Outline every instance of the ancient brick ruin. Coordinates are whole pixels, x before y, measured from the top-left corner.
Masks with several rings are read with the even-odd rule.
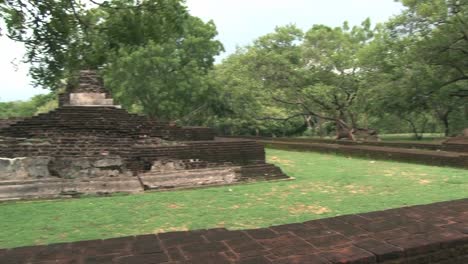
[[[78,77],[68,85],[67,91],[59,96],[59,108],[51,112],[20,120],[5,122],[0,130],[0,200],[24,198],[70,196],[85,194],[103,194],[117,192],[139,192],[148,190],[207,185],[227,184],[246,181],[283,179],[287,178],[278,167],[265,163],[265,154],[263,146],[252,140],[234,139],[216,139],[213,129],[202,127],[182,127],[166,122],[162,122],[145,116],[129,113],[114,103],[110,93],[104,88],[102,81],[94,71],[81,71]]]

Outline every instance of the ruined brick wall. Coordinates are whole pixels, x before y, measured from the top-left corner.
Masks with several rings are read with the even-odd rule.
[[[11,125],[23,120],[23,118],[9,118],[5,119],[0,119],[0,129],[2,129],[10,126]]]
[[[265,154],[263,146],[253,141],[245,141],[213,141],[191,142],[185,142],[184,145],[162,146],[150,147],[144,146],[134,147],[131,152],[131,159],[132,163],[129,167],[136,171],[143,171],[148,169],[149,164],[156,160],[166,158],[171,158],[181,160],[198,159],[203,161],[221,164],[229,163],[234,165],[265,164]]]
[[[105,94],[105,98],[110,99],[112,98],[110,91],[104,87],[102,78],[98,75],[96,71],[92,70],[82,70],[75,76],[70,79],[67,85],[65,92],[58,95],[59,106],[65,106],[70,104],[70,94],[75,93],[90,93]]]
[[[196,159],[219,164],[229,163],[237,165],[243,165],[265,163],[265,154],[263,146],[254,141],[244,140],[191,141],[176,143],[168,143],[157,145],[136,145],[134,140],[126,138],[117,138],[97,136],[89,136],[87,137],[64,137],[52,138],[47,140],[41,139],[0,138],[0,157],[10,158],[21,157],[49,156],[52,157],[88,157],[117,156],[122,157],[133,171],[143,171],[147,170],[147,166],[157,159],[166,158],[170,158],[182,160]]]
[[[181,127],[158,121],[141,115],[131,114],[124,110],[111,107],[90,107],[69,106],[56,109],[48,113],[41,114],[17,123],[13,126],[0,130],[0,135],[12,137],[23,137],[28,138],[35,137],[40,138],[51,137],[92,135],[111,136],[118,138],[137,138],[141,136],[159,137],[168,140],[186,141],[201,140],[209,140],[213,139],[215,134],[213,129],[202,127]]]
[[[102,78],[98,75],[96,71],[92,70],[81,70],[77,75],[77,76],[72,79],[67,86],[67,93],[105,93],[110,95],[108,90],[104,88],[104,84]]]

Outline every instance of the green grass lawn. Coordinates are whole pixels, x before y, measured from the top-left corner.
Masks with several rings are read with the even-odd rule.
[[[28,245],[115,237],[138,234],[153,233],[180,230],[225,227],[231,229],[243,229],[297,222],[339,215],[372,211],[409,205],[422,204],[468,197],[468,174],[466,170],[360,159],[314,153],[273,150],[267,150],[269,161],[280,165],[287,174],[297,179],[291,181],[267,182],[192,190],[185,190],[166,192],[156,192],[137,195],[45,201],[0,203],[0,248]]]
[[[379,138],[384,141],[419,141],[414,138],[414,134],[408,133],[402,133],[400,134],[383,134],[379,135]],[[425,133],[424,132],[423,137],[420,141],[427,142],[436,141],[434,142],[439,142],[444,140],[447,139],[444,135],[443,133]]]

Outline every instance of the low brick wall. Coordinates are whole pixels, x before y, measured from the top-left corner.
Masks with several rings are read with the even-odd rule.
[[[271,137],[242,136],[230,136],[227,138],[242,138],[256,140],[272,141],[289,142],[319,143],[324,144],[354,145],[376,146],[383,147],[403,148],[414,149],[437,150],[443,150],[444,148],[442,143],[423,142],[411,141],[360,141],[338,140],[331,139],[309,138],[293,138],[279,137],[275,138]]]
[[[272,140],[269,137],[267,141],[259,137],[256,141],[270,148],[290,150],[312,151],[326,153],[334,153],[352,156],[369,158],[374,159],[389,160],[439,166],[448,166],[468,169],[468,153],[464,152],[459,152],[410,148],[390,147],[386,147],[360,144],[359,143],[355,144],[348,142],[349,144],[314,143],[298,139],[292,139],[284,141],[280,138]]]
[[[416,264],[428,263],[439,264],[468,263],[468,199],[400,208],[368,213],[349,215],[258,229],[231,231],[222,228],[203,230],[144,235],[102,240],[97,240],[0,250],[0,263],[150,263],[157,264],[208,263],[255,264],[270,263],[277,264],[300,263],[329,264],[333,263],[364,264],[382,263],[389,264]]]

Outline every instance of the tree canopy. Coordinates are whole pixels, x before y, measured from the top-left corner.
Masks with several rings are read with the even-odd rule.
[[[222,44],[214,39],[218,33],[213,22],[204,22],[188,13],[183,1],[175,0],[147,0],[143,1],[121,0],[107,1],[100,3],[93,1],[91,6],[85,6],[79,1],[32,1],[5,1],[1,6],[2,16],[6,22],[9,37],[24,43],[27,51],[26,61],[32,64],[31,74],[36,84],[56,91],[63,86],[63,82],[78,70],[88,68],[101,70],[109,85],[121,103],[130,108],[135,107],[152,116],[157,116],[163,119],[175,119],[193,110],[202,103],[202,97],[206,96],[210,88],[206,77],[214,62],[214,57],[223,49]]]
[[[25,60],[32,65],[31,74],[36,84],[57,92],[73,73],[82,68],[99,69],[117,100],[127,108],[166,120],[176,120],[184,124],[214,126],[223,134],[287,135],[300,134],[327,135],[335,132],[340,137],[353,138],[356,131],[377,129],[382,132],[411,132],[419,139],[424,132],[443,132],[447,136],[458,133],[468,125],[468,0],[400,0],[405,7],[403,12],[382,24],[374,25],[367,19],[359,25],[351,26],[345,21],[341,27],[314,25],[305,31],[294,25],[279,26],[272,32],[256,39],[249,45],[242,47],[215,66],[214,59],[224,48],[216,39],[217,31],[214,22],[205,22],[189,14],[183,0],[127,0],[91,1],[86,5],[74,0],[0,0],[0,16],[5,22],[4,32],[11,38],[24,43],[27,51]]]

